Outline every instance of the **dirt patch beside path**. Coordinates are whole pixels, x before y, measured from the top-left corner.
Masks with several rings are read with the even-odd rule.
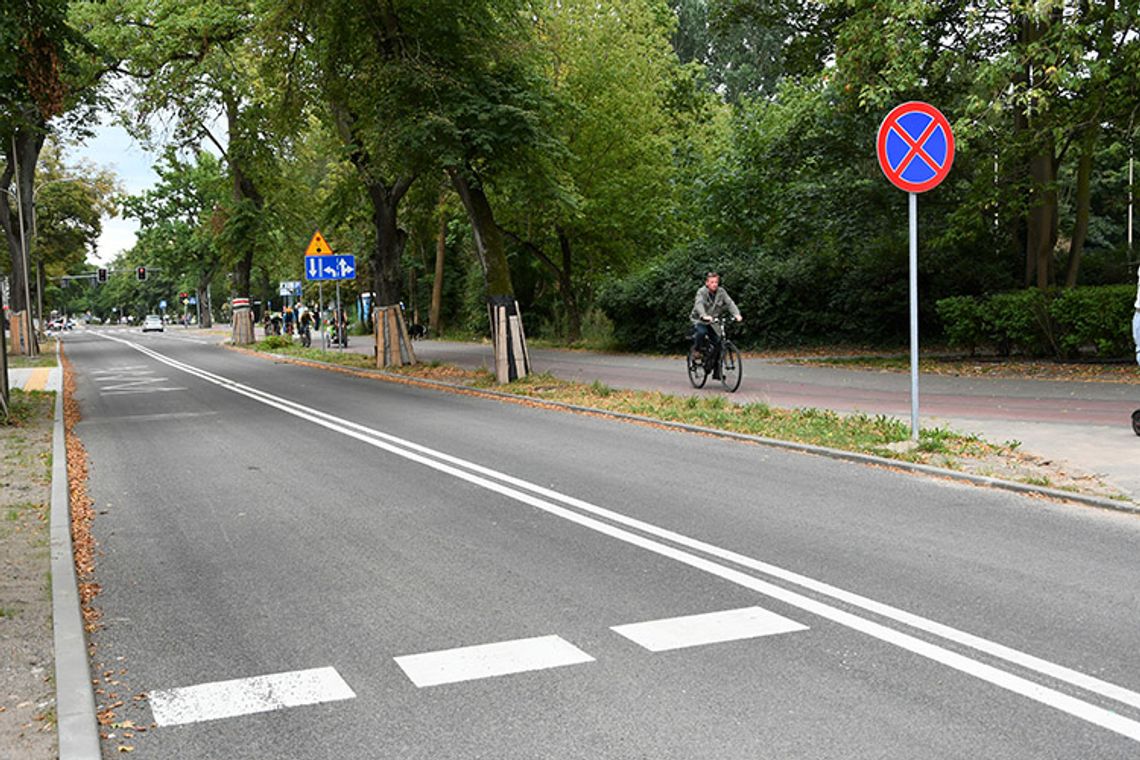
[[[25,760],[38,760],[57,757],[52,611],[50,580],[50,513],[51,461],[54,394],[12,391],[16,424],[0,425],[0,755]]]

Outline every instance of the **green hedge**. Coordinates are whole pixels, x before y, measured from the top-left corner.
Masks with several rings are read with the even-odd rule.
[[[905,337],[907,324],[905,249],[902,268],[871,250],[857,264],[851,259],[835,260],[823,255],[772,255],[762,249],[724,251],[711,244],[697,244],[659,256],[634,273],[608,283],[599,291],[598,305],[613,323],[616,342],[629,349],[651,351],[678,351],[688,344],[691,325],[688,319],[695,293],[708,269],[722,273],[722,283],[744,314],[744,323],[732,327],[732,338],[741,348],[846,342],[890,344]]]
[[[965,296],[937,300],[936,309],[950,346],[975,352],[979,349],[988,348],[1007,356],[1013,353],[1071,359],[1089,348],[1102,358],[1120,358],[1130,356],[1132,351],[1130,328],[1136,289],[1129,284],[1055,290],[1030,289],[978,298]]]

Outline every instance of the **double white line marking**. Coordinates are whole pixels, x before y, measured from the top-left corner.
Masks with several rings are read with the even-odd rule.
[[[1140,722],[947,648],[757,577],[761,574],[905,626],[1138,710],[1140,706],[1140,693],[787,570],[612,511],[477,464],[305,406],[184,363],[134,343],[110,336],[99,336],[125,344],[159,362],[279,410],[390,453],[460,479],[588,529],[676,561],[898,647],[1140,742]]]

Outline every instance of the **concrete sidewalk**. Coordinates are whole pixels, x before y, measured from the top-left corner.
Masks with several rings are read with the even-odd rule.
[[[58,366],[55,367],[19,368],[11,368],[8,372],[9,388],[20,389],[30,391],[47,391],[60,392],[62,388],[62,369]]]

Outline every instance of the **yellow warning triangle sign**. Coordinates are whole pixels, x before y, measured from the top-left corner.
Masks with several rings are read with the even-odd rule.
[[[307,256],[331,255],[333,252],[319,230],[317,230],[314,234],[306,249],[305,254]]]

